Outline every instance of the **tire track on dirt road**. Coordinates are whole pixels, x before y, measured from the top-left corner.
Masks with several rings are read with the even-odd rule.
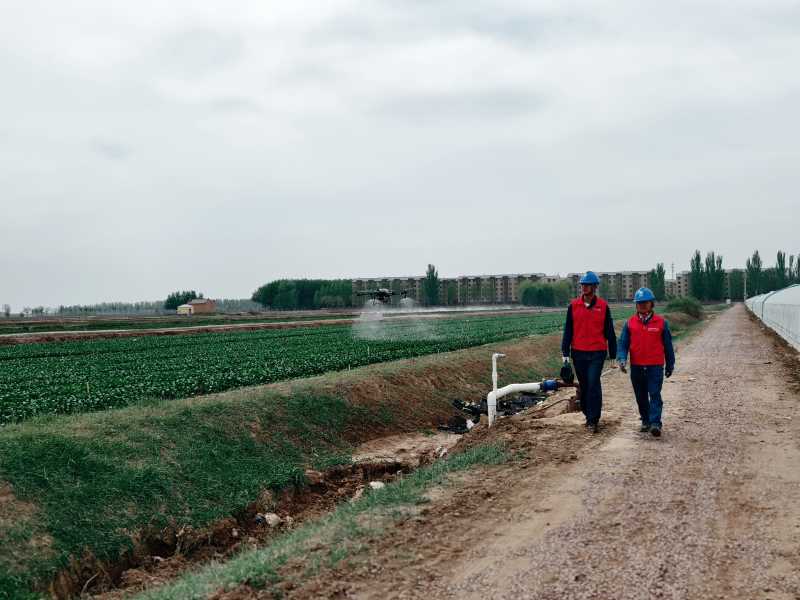
[[[433,536],[425,537],[425,523],[410,522],[390,533],[359,570],[334,573],[336,598],[544,598],[800,598],[800,427],[797,357],[781,360],[782,348],[738,305],[720,315],[679,352],[676,373],[664,386],[665,428],[661,440],[638,432],[638,416],[627,376],[615,372],[604,382],[606,433],[593,438],[582,430],[579,414],[546,419],[548,428],[568,430],[571,440],[558,439],[575,453],[570,461],[509,473],[509,467],[482,474],[481,489],[494,490],[477,513],[473,501],[467,518],[453,520],[450,530],[437,526]],[[331,597],[332,588],[300,589],[297,596]],[[434,520],[441,506],[435,499],[426,510],[426,520]],[[518,435],[542,435],[549,429],[526,429]]]

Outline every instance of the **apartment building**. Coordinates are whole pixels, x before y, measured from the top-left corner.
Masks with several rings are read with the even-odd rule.
[[[641,287],[650,287],[650,271],[623,271],[621,272],[596,272],[600,280],[599,292],[602,297],[609,301],[616,302],[623,302],[632,300],[636,291]],[[566,276],[573,282],[576,295],[581,293],[579,281],[584,273],[571,273]]]
[[[556,276],[549,276],[543,273],[529,273],[527,274],[509,274],[460,276],[455,279],[457,287],[457,302],[462,305],[477,304],[512,304],[520,302],[520,286],[525,282],[551,281],[560,279]]]
[[[535,282],[554,283],[565,280],[570,282],[574,288],[576,296],[580,294],[579,280],[584,273],[570,273],[565,277],[540,273],[518,274],[465,275],[452,278],[439,278],[439,304],[462,305],[493,304],[515,304],[520,302],[520,287],[525,282]],[[600,279],[600,294],[606,299],[612,302],[632,302],[635,292],[641,287],[651,287],[650,271],[622,271],[620,272],[597,272]],[[424,277],[391,277],[352,279],[353,292],[383,288],[399,292],[406,289],[409,297],[421,304],[425,304],[424,291]],[[675,280],[665,280],[665,290],[667,296],[689,296],[689,272],[685,271],[678,274]],[[726,289],[730,289],[729,272],[726,272]]]
[[[547,275],[543,273],[529,273],[525,274],[468,275],[451,278],[439,278],[439,304],[464,305],[491,304],[514,304],[520,302],[520,287],[523,282],[553,282],[561,280],[559,276]],[[417,277],[393,277],[353,279],[352,283],[354,298],[358,292],[383,288],[398,292],[406,290],[408,297],[424,305],[424,277]]]
[[[690,271],[683,271],[677,274],[676,281],[676,293],[673,295],[682,297],[689,296],[690,286]]]

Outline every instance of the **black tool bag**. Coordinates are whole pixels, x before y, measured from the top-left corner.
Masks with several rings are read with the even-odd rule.
[[[560,371],[560,378],[566,383],[571,385],[574,381],[574,373],[571,365],[572,364],[568,363],[563,365]]]

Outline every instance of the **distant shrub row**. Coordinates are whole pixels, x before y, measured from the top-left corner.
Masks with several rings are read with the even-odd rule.
[[[666,304],[666,312],[682,312],[696,318],[700,318],[703,313],[703,306],[698,300],[692,297],[677,297],[672,299]]]

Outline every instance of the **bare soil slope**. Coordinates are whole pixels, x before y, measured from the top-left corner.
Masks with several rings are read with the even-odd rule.
[[[495,432],[475,432],[475,441],[488,436],[504,438],[515,448],[529,450],[523,461],[464,476],[461,484],[432,499],[430,504],[372,545],[366,557],[334,572],[327,572],[291,593],[291,597],[408,598],[800,598],[800,424],[797,358],[766,333],[739,305],[723,313],[679,352],[676,373],[665,385],[665,431],[661,440],[637,432],[638,417],[627,377],[616,372],[604,379],[604,432],[593,437],[582,426],[580,413],[535,420],[530,414],[502,420]]]

